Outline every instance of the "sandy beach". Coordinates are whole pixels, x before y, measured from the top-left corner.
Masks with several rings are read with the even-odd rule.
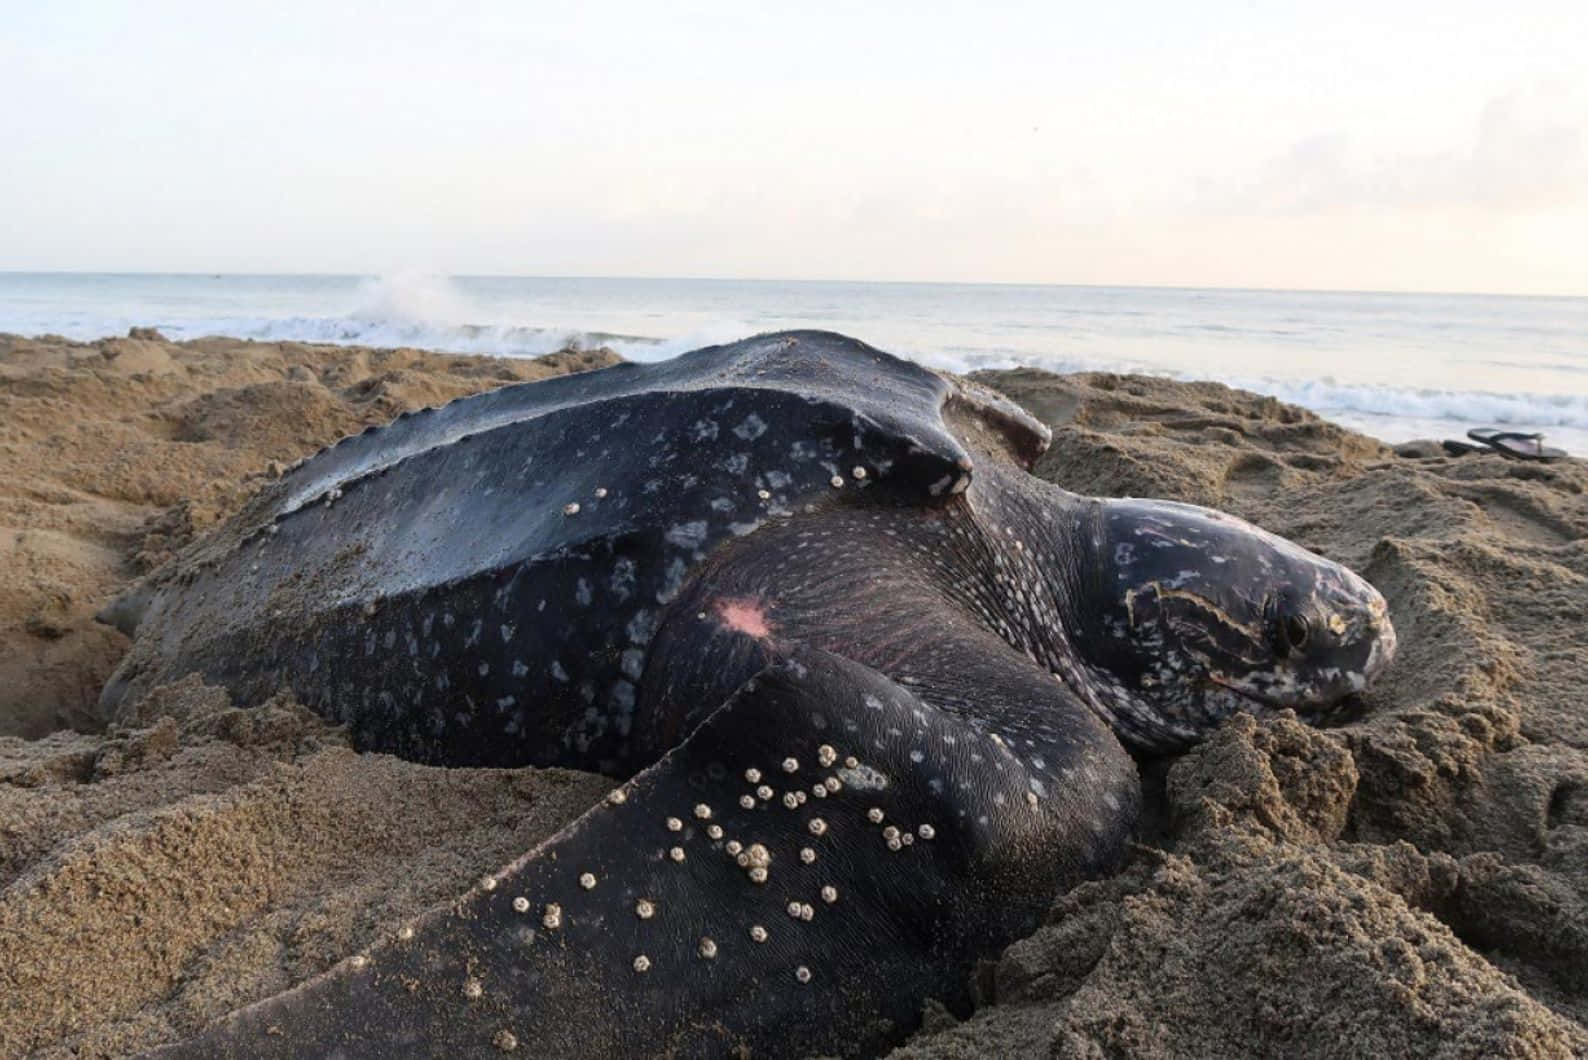
[[[1218,385],[1096,373],[1063,376],[1023,370],[978,374],[1052,426],[1055,440],[1036,473],[1078,493],[1161,497],[1221,507],[1357,569],[1388,597],[1401,653],[1358,715],[1321,731],[1290,720],[1235,719],[1190,754],[1141,764],[1149,805],[1137,849],[1122,874],[1061,895],[1045,925],[980,970],[977,1011],[964,1020],[929,1005],[923,1030],[894,1055],[914,1057],[1585,1056],[1588,1045],[1588,461],[1535,464],[1486,455],[1446,456],[1435,440],[1392,448],[1285,403]],[[157,689],[122,718],[99,716],[97,693],[129,642],[92,618],[118,591],[234,512],[257,486],[324,444],[405,411],[502,384],[609,364],[611,353],[569,351],[534,360],[217,338],[175,343],[139,330],[95,343],[0,337],[0,1056],[116,1057],[189,1035],[238,1006],[287,988],[548,837],[612,786],[605,778],[559,770],[440,769],[353,751],[343,734],[286,696],[247,711],[193,677]]]

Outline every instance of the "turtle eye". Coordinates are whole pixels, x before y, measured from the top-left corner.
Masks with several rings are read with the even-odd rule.
[[[1309,638],[1310,628],[1305,618],[1294,612],[1286,610],[1283,604],[1273,600],[1266,609],[1270,616],[1269,629],[1270,645],[1276,657],[1285,659],[1293,652],[1304,648]]]
[[[1293,614],[1285,616],[1282,623],[1283,637],[1290,650],[1300,650],[1304,648],[1308,640],[1309,634],[1309,625],[1303,617]]]

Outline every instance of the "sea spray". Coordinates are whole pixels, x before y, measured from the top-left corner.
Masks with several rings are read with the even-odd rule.
[[[379,277],[41,274],[0,273],[0,331],[90,340],[149,325],[178,340],[208,335],[526,356],[577,346],[608,346],[629,359],[650,360],[764,331],[804,327],[836,329],[942,369],[961,371],[1026,364],[1053,371],[1108,370],[1216,380],[1276,396],[1391,441],[1425,435],[1460,437],[1468,427],[1485,424],[1543,431],[1568,451],[1588,453],[1588,299],[976,285],[443,276],[412,270]]]

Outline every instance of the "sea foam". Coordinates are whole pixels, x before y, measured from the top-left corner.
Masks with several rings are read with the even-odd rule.
[[[1024,364],[1058,372],[1100,370],[1213,380],[1278,397],[1390,441],[1433,434],[1459,437],[1471,425],[1542,429],[1568,450],[1588,453],[1588,347],[1588,300],[1110,288],[1051,288],[688,280],[596,280],[496,277],[451,278],[410,270],[374,278],[29,274],[0,274],[0,331],[94,339],[152,325],[176,340],[219,334],[255,340],[366,345],[526,357],[573,347],[608,347],[628,359],[653,361],[698,347],[789,327],[832,328],[941,369],[962,372]]]

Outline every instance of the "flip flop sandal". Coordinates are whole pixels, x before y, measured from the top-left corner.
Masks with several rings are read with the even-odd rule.
[[[1443,449],[1449,456],[1461,456],[1476,452],[1487,452],[1492,451],[1488,445],[1478,445],[1451,439],[1446,439],[1441,444]]]
[[[1542,433],[1509,432],[1490,429],[1476,429],[1468,432],[1468,436],[1487,445],[1504,457],[1523,460],[1550,461],[1567,457],[1567,453],[1559,448],[1547,447],[1542,444]]]
[[[1467,437],[1488,446],[1492,439],[1504,437],[1509,438],[1539,440],[1543,437],[1541,433],[1526,433],[1507,431],[1503,429],[1483,427],[1467,430]]]

